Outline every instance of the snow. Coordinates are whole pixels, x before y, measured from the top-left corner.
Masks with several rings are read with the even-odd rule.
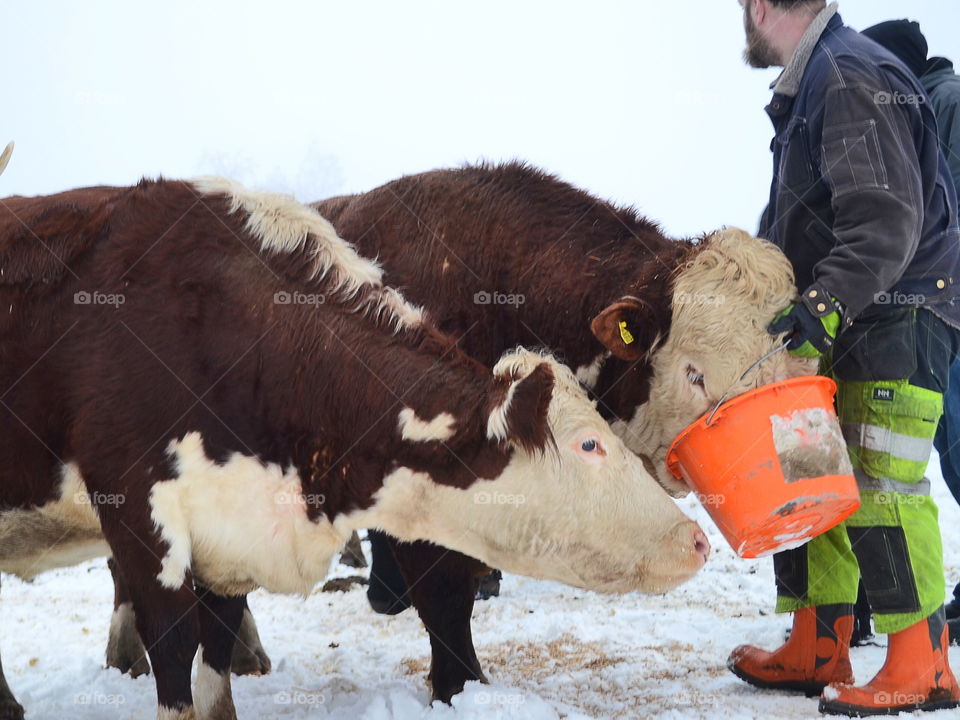
[[[733,647],[747,641],[772,648],[781,642],[788,620],[773,615],[774,585],[771,560],[739,560],[692,497],[680,505],[706,529],[715,551],[701,574],[665,596],[602,596],[542,581],[505,576],[500,598],[477,604],[472,626],[478,654],[492,684],[471,683],[452,705],[430,704],[426,681],[429,658],[428,640],[414,612],[386,618],[370,612],[362,587],[346,593],[314,593],[306,599],[255,592],[249,597],[262,639],[275,667],[269,676],[232,679],[239,718],[296,718],[353,720],[579,720],[585,718],[771,720],[820,719],[815,698],[758,690],[733,677],[724,664]],[[3,577],[1,631],[4,670],[29,719],[154,718],[154,677],[132,679],[102,665],[112,600],[112,586],[104,560],[66,570],[51,572],[30,583]],[[929,468],[944,534],[948,585],[960,580],[960,510],[943,484],[935,455]],[[852,657],[858,680],[867,681],[883,662],[883,647],[853,648]],[[922,715],[931,720],[957,717],[954,710]],[[335,575],[356,574],[352,568],[337,567]]]

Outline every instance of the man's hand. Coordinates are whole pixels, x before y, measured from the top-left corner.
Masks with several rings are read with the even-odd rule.
[[[805,358],[818,358],[830,350],[841,326],[841,309],[837,302],[819,288],[813,288],[804,293],[804,302],[792,304],[777,314],[768,328],[768,332],[773,335],[787,334],[787,349],[793,356]],[[808,299],[813,301],[814,311],[810,309]],[[823,300],[817,302],[818,297]]]

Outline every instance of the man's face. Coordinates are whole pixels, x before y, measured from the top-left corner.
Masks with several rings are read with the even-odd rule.
[[[755,0],[739,0],[744,10],[744,24],[746,36],[746,47],[743,54],[744,60],[752,68],[765,69],[779,64],[779,59],[772,45],[762,34],[753,17]]]

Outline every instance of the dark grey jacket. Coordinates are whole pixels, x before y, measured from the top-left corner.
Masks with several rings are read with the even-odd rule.
[[[781,247],[792,263],[804,296],[814,289],[837,298],[846,307],[846,325],[873,304],[925,306],[956,327],[960,327],[960,305],[948,302],[959,292],[955,282],[960,276],[960,227],[957,220],[957,200],[936,133],[936,123],[916,79],[891,53],[843,24],[833,3],[811,25],[788,67],[776,82],[774,96],[767,110],[776,132],[773,142],[774,175],[769,202],[759,233]]]
[[[937,57],[930,60],[927,69],[919,79],[930,99],[934,114],[937,120],[941,142],[941,148],[947,160],[956,189],[960,195],[960,76],[957,75],[951,62],[944,58]]]

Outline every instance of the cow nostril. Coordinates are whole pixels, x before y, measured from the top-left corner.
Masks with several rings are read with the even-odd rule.
[[[694,542],[695,552],[706,560],[709,555],[711,547],[708,539],[703,531],[699,529],[697,529],[694,534]]]

